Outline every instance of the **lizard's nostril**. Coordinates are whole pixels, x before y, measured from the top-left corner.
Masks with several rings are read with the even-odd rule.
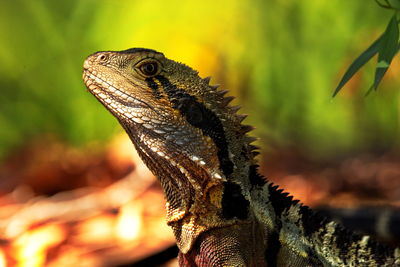
[[[90,68],[90,62],[88,58],[84,61],[84,62],[83,66],[85,70]]]

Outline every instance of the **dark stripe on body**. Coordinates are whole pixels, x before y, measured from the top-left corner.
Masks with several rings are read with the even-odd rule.
[[[332,245],[336,246],[338,250],[339,248],[339,254],[344,264],[348,264],[348,254],[350,253],[354,253],[355,250],[350,250],[352,244],[353,244],[360,241],[361,237],[355,235],[346,229],[341,226],[341,225],[337,224],[335,227],[335,230],[332,236],[336,238],[332,239],[334,240],[335,244]],[[359,250],[360,248],[358,242],[357,245],[356,249]]]
[[[230,182],[224,182],[224,189],[223,196],[221,204],[222,204],[222,214],[224,218],[229,219],[245,219],[248,217],[249,207],[249,203],[247,199],[243,195],[241,188],[238,184]]]
[[[173,105],[174,108],[179,110],[189,123],[195,127],[201,129],[204,135],[208,136],[212,139],[218,150],[217,154],[222,172],[228,179],[233,171],[233,163],[229,158],[228,147],[223,126],[220,120],[214,112],[207,108],[201,103],[197,101],[196,97],[193,96],[178,88],[162,75],[154,76],[161,84]]]
[[[262,186],[267,183],[263,176],[258,173],[258,165],[251,165],[249,168],[249,178],[251,185],[256,186]]]
[[[278,188],[278,186],[274,185],[271,182],[268,186],[269,195],[269,199],[273,208],[277,219],[276,221],[279,231],[281,224],[281,216],[283,212],[287,210],[292,206],[297,204],[299,200],[293,200],[292,196],[289,196],[288,193],[284,193],[283,190]]]
[[[276,226],[280,227],[280,217],[283,212],[288,209],[292,206],[297,204],[298,202],[297,200],[293,200],[292,196],[288,196],[288,193],[284,193],[283,190],[278,188],[279,187],[270,183],[268,185],[269,196],[269,200],[274,210],[276,217],[278,218],[276,223],[279,224]],[[252,189],[259,187],[259,188],[263,186],[267,183],[266,179],[258,172],[258,165],[253,165],[249,167],[249,176],[250,184],[252,185]]]
[[[276,267],[278,263],[277,261],[278,259],[278,255],[281,248],[281,244],[279,240],[279,234],[275,231],[268,235],[265,253],[265,260],[267,264],[268,267]]]
[[[300,208],[300,212],[302,216],[301,219],[302,219],[302,223],[304,226],[304,233],[306,237],[309,237],[316,232],[321,230],[322,229],[326,230],[326,225],[329,221],[323,216],[317,212],[312,211],[308,206],[301,206]]]
[[[308,265],[306,266],[318,267],[322,267],[326,266],[326,264],[324,265],[315,253],[315,251],[310,248],[307,248],[307,257]]]
[[[152,89],[153,93],[158,99],[162,97],[161,96],[159,89],[158,91],[158,84],[153,80],[155,79],[150,78],[146,78],[145,80],[147,84],[148,87]]]

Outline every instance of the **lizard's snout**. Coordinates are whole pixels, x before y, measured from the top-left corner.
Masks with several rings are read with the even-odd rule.
[[[106,64],[108,61],[109,57],[109,53],[105,52],[97,52],[87,57],[83,64],[84,70],[87,70],[93,68],[94,65],[99,64]]]
[[[84,70],[86,70],[90,68],[91,64],[91,57],[89,56],[84,62],[83,66]]]

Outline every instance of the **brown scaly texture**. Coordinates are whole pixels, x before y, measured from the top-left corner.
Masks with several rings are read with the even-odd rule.
[[[233,97],[225,97],[226,91],[218,90],[216,86],[209,85],[209,78],[202,79],[190,67],[166,58],[163,54],[149,49],[135,48],[122,51],[98,52],[89,56],[84,63],[83,79],[90,92],[117,118],[128,134],[145,163],[160,180],[167,202],[167,223],[172,227],[180,250],[179,261],[181,266],[390,266],[400,266],[400,249],[388,248],[373,241],[367,236],[355,235],[337,224],[318,217],[308,207],[303,206],[259,175],[254,157],[257,153],[251,143],[254,139],[245,134],[253,128],[241,123],[245,116],[236,114],[238,107],[228,106]]]

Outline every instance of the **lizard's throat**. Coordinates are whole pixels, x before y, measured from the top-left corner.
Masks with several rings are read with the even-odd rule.
[[[218,205],[219,201],[212,203],[216,198],[216,194],[210,194],[217,186],[222,186],[223,180],[219,177],[218,179],[211,176],[209,169],[201,166],[197,159],[193,160],[185,154],[176,150],[170,151],[155,147],[157,146],[150,147],[146,145],[146,141],[140,140],[141,139],[137,132],[133,135],[131,132],[136,130],[133,128],[126,128],[127,133],[131,138],[141,158],[161,183],[167,203],[167,222],[175,222],[180,220],[187,216],[195,214],[199,215],[205,212],[201,207],[211,207]],[[204,201],[210,203],[210,205],[204,205]],[[214,211],[220,211],[217,206]]]
[[[166,200],[166,217],[167,223],[172,229],[176,238],[178,246],[181,252],[186,253],[190,250],[200,234],[216,226],[212,222],[218,222],[220,218],[223,189],[223,184],[222,180],[210,179],[209,174],[204,169],[196,167],[196,162],[186,160],[182,163],[169,159],[165,159],[165,157],[155,156],[155,152],[148,149],[138,147],[136,143],[135,145],[138,149],[139,154],[152,172],[156,175],[160,182],[163,189]]]

